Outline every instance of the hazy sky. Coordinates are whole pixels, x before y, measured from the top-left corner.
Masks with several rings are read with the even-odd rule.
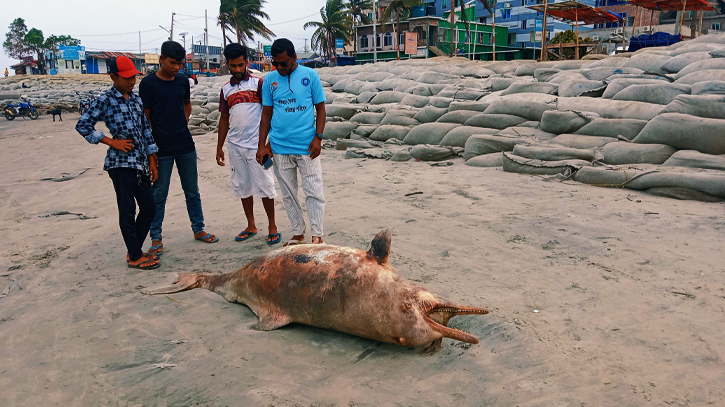
[[[186,45],[190,50],[192,37],[196,43],[203,39],[204,25],[204,10],[208,11],[209,45],[222,45],[221,29],[216,22],[220,0],[127,0],[123,2],[113,2],[105,0],[34,0],[30,3],[14,0],[2,1],[2,11],[0,15],[0,26],[1,42],[5,40],[5,35],[11,22],[18,17],[25,19],[27,27],[40,29],[46,37],[50,35],[70,35],[81,40],[81,44],[88,50],[139,52],[139,31],[141,31],[141,48],[143,52],[155,53],[169,34],[158,26],[170,29],[172,12],[176,13],[174,32],[174,40],[184,43],[178,33],[187,32]],[[305,39],[309,40],[313,30],[303,30],[304,22],[320,20],[319,9],[325,5],[325,0],[267,0],[263,10],[270,16],[267,26],[279,37],[289,38],[295,45],[298,51],[304,47]],[[8,57],[3,50],[0,60],[0,71],[18,62]],[[254,39],[266,43],[272,43],[260,38]]]

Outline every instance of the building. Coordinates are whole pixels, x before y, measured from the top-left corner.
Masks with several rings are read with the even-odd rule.
[[[37,75],[41,73],[38,65],[38,61],[32,57],[27,57],[23,58],[23,61],[17,64],[9,66],[14,70],[16,75],[22,75],[26,74],[33,75]]]
[[[124,56],[132,60],[136,68],[140,71],[142,71],[144,63],[144,56],[131,53],[104,51],[88,51],[86,54],[86,59],[84,63],[84,73],[93,74],[104,74],[108,73],[108,62],[112,59],[120,56]]]
[[[70,46],[58,45],[56,51],[45,51],[45,59],[50,70],[50,75],[61,74],[77,73],[79,74],[84,72],[86,57],[85,46]]]
[[[207,63],[206,46],[202,45],[198,45],[194,44],[191,53],[187,55],[187,70],[194,71],[207,71]],[[216,72],[219,70],[223,62],[222,51],[222,47],[213,46],[209,46],[208,65],[209,71]]]
[[[718,0],[714,11],[703,11],[703,21],[702,34],[712,34],[725,33],[725,3],[723,0]],[[685,20],[683,26],[683,34],[687,34],[686,27],[694,31],[695,31],[699,22],[698,14],[691,11],[685,11]],[[661,24],[676,24],[676,18],[677,12],[672,11],[662,13]]]

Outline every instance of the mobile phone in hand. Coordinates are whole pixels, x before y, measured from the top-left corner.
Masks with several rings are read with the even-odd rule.
[[[267,154],[265,154],[262,161],[262,165],[263,165],[265,169],[269,169],[273,164],[273,161],[271,157]]]

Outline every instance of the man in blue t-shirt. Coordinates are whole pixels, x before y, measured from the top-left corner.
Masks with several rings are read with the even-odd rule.
[[[325,200],[323,192],[322,172],[320,159],[322,135],[325,126],[326,116],[324,102],[326,98],[319,76],[315,70],[296,64],[297,57],[292,43],[288,39],[280,38],[273,43],[271,52],[276,70],[266,75],[262,88],[262,109],[257,160],[260,164],[264,162],[265,155],[274,156],[274,168],[282,193],[285,206],[293,231],[293,237],[284,245],[304,244],[306,227],[301,206],[297,196],[298,192],[298,169],[300,174],[311,226],[312,240],[313,245],[322,243]]]

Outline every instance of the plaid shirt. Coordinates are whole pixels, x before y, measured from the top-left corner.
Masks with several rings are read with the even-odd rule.
[[[150,127],[145,117],[141,99],[130,91],[128,101],[114,86],[105,93],[99,97],[81,117],[76,125],[76,129],[89,143],[96,144],[106,136],[95,128],[95,124],[99,121],[104,121],[111,134],[113,139],[132,140],[134,144],[133,150],[128,153],[109,147],[105,160],[104,167],[106,171],[113,168],[135,168],[149,175],[148,160],[148,155],[155,153],[159,150],[151,134]]]

